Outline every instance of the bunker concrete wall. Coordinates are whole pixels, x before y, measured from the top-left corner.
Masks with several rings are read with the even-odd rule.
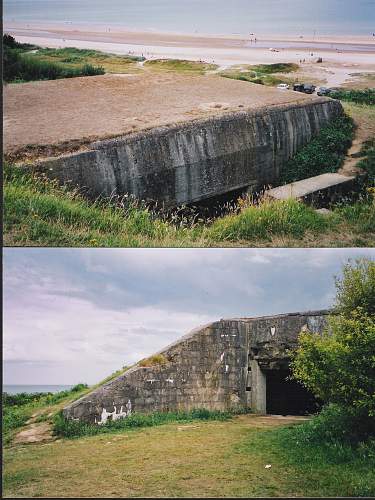
[[[296,347],[298,334],[304,327],[320,335],[326,324],[326,310],[317,312],[299,313],[269,317],[222,320],[197,329],[161,351],[166,363],[148,367],[136,366],[63,409],[65,417],[103,425],[108,419],[124,418],[132,412],[145,412],[183,410],[202,408],[223,410],[244,407],[251,407],[260,412],[265,412],[265,380],[260,370],[269,367],[282,367],[289,361],[287,349]]]
[[[272,107],[243,111],[189,121],[172,126],[156,128],[114,139],[92,143],[86,151],[49,159],[37,163],[34,168],[63,183],[70,183],[85,189],[88,196],[93,196],[130,193],[140,199],[162,201],[168,206],[192,203],[247,186],[258,186],[273,183],[278,179],[282,166],[328,122],[342,113],[342,105],[338,102],[325,97],[298,104],[276,105]]]

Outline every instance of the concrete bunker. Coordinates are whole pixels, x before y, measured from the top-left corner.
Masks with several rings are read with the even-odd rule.
[[[195,408],[206,408],[212,410],[222,410],[248,408],[257,413],[302,414],[312,413],[317,410],[316,402],[303,388],[285,379],[289,369],[290,351],[297,347],[299,332],[307,329],[315,334],[320,335],[326,327],[328,311],[304,312],[265,317],[221,320],[197,329],[161,351],[164,363],[147,366],[138,364],[114,379],[64,408],[64,416],[69,419],[79,420],[100,425],[111,419],[125,418],[132,412],[148,413],[159,411],[191,410]]]
[[[277,182],[285,164],[301,147],[307,143],[328,123],[343,112],[340,102],[324,98],[318,98],[307,102],[285,104],[225,113],[221,115],[196,119],[177,124],[147,130],[112,139],[93,142],[87,146],[86,150],[42,160],[26,166],[57,180],[61,183],[77,186],[89,197],[130,194],[141,200],[161,202],[167,207],[196,203],[241,189],[255,190]]]

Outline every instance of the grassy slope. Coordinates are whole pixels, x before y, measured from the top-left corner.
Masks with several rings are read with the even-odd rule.
[[[202,74],[206,73],[208,71],[212,71],[217,70],[218,66],[214,64],[203,62],[186,60],[174,59],[155,59],[153,60],[148,60],[144,63],[145,68],[150,68],[156,70],[164,70],[176,72],[184,72]]]
[[[316,448],[310,454],[309,449],[285,445],[285,439],[275,427],[283,423],[278,419],[264,419],[248,415],[236,417],[229,421],[213,422],[174,423],[161,426],[129,431],[112,435],[102,435],[71,440],[63,439],[44,445],[31,445],[6,448],[4,455],[4,496],[53,496],[160,497],[165,496],[210,497],[298,496],[341,496],[375,494],[372,472],[374,459],[362,460],[355,454],[343,461],[334,461]],[[265,464],[272,464],[271,468],[266,469]]]
[[[71,68],[79,67],[83,64],[90,64],[94,66],[98,66],[103,67],[106,73],[133,73],[139,71],[138,61],[143,59],[131,56],[124,56],[101,52],[101,51],[82,49],[68,47],[61,49],[49,49],[51,48],[40,49],[35,53],[29,56],[42,61],[58,63]]]
[[[106,73],[113,73],[117,74],[126,73],[134,73],[142,70],[138,63],[145,58],[140,57],[112,54],[94,50],[80,49],[69,47],[61,49],[52,49],[50,48],[40,49],[36,52],[28,55],[32,59],[44,62],[57,64],[70,69],[78,68],[85,64],[89,64],[96,67],[103,67]],[[217,65],[202,62],[170,59],[157,59],[153,60],[147,60],[144,65],[144,69],[155,71],[165,71],[184,72],[201,74],[217,69]]]
[[[279,64],[242,65],[234,65],[220,72],[219,74],[224,77],[234,79],[246,81],[257,84],[261,84],[269,86],[274,86],[283,83],[293,84],[298,79],[285,76],[285,74],[293,73],[299,69],[299,65],[292,63],[281,63]]]
[[[6,178],[4,185],[5,212],[4,217],[4,243],[8,246],[105,246],[109,247],[168,246],[229,246],[233,245],[276,246],[373,246],[375,238],[375,208],[374,203],[338,208],[328,217],[317,214],[314,210],[295,201],[264,203],[259,206],[244,205],[241,212],[218,219],[211,225],[176,226],[154,218],[149,211],[130,205],[126,208],[116,208],[108,204],[104,205],[90,203],[75,193],[58,187],[53,183],[15,174]]]

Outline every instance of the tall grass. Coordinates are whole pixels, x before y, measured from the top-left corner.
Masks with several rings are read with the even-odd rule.
[[[80,67],[74,68],[69,67],[59,64],[40,60],[30,55],[20,53],[16,50],[9,48],[4,58],[4,80],[7,82],[14,82],[21,81],[23,82],[39,80],[52,80],[64,78],[70,78],[82,76],[88,76],[101,75],[105,73],[103,67],[95,67],[89,64],[84,64]]]
[[[134,413],[122,419],[108,422],[104,425],[94,425],[83,422],[65,419],[61,411],[54,417],[54,432],[62,437],[73,438],[87,436],[91,436],[104,433],[114,433],[136,428],[148,427],[176,422],[188,422],[196,420],[227,420],[232,418],[233,413],[224,411],[209,410],[200,408],[189,411],[163,412],[155,412],[148,414]]]
[[[37,51],[36,56],[47,56],[50,58],[55,58],[61,62],[72,63],[83,62],[88,59],[109,59],[114,57],[126,61],[136,62],[145,60],[146,57],[129,55],[117,55],[110,53],[103,52],[91,49],[81,49],[73,47],[66,47],[62,48],[41,48]]]
[[[290,236],[298,238],[302,237],[307,230],[316,233],[326,230],[329,226],[329,219],[320,215],[313,209],[296,200],[290,199],[285,201],[264,201],[257,205],[251,205],[242,209],[241,213],[226,216],[215,221],[210,229],[210,236],[217,241],[230,240],[228,241],[245,240],[250,240],[254,238],[261,238],[269,241],[274,236]]]
[[[145,63],[145,67],[149,67],[155,69],[174,71],[185,72],[193,72],[201,74],[205,73],[207,71],[212,71],[218,68],[217,64],[208,63],[201,61],[195,61],[175,59],[154,59],[152,60],[147,60]]]
[[[16,168],[6,165],[4,179],[4,232],[6,245],[99,246],[218,246],[224,242],[241,241],[257,244],[264,241],[275,241],[279,237],[301,240],[308,232],[310,240],[321,246],[321,235],[328,234],[337,247],[343,233],[354,237],[357,245],[369,246],[374,230],[375,205],[371,195],[355,204],[346,203],[334,209],[332,216],[322,216],[310,208],[295,200],[253,203],[246,198],[238,200],[229,210],[229,215],[208,219],[176,212],[170,215],[154,211],[143,203],[126,196],[92,202],[85,199],[76,191],[42,177],[23,172]]]

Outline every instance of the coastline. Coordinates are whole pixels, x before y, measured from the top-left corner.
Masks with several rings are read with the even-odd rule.
[[[254,36],[246,38],[242,35],[216,35],[196,33],[187,34],[164,32],[131,30],[120,26],[107,26],[100,24],[61,22],[40,22],[24,23],[5,20],[3,31],[12,35],[20,42],[55,48],[72,47],[97,50],[116,54],[144,56],[148,59],[158,59],[162,58],[175,59],[198,60],[216,64],[222,69],[235,65],[249,65],[289,62],[298,63],[301,67],[301,78],[314,80],[328,86],[338,86],[353,79],[352,74],[375,74],[375,36],[319,36],[313,37],[306,35],[295,36],[287,35],[257,35],[257,43]],[[316,64],[317,58],[322,58],[323,64]]]

